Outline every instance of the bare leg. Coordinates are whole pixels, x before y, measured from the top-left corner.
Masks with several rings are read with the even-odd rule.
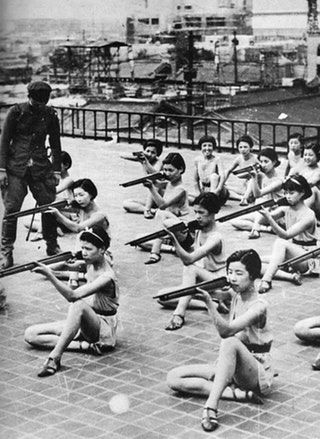
[[[220,348],[218,360],[216,365],[215,376],[208,400],[204,406],[217,410],[220,398],[222,397],[223,392],[234,377],[239,385],[248,390],[257,390],[259,381],[258,376],[259,372],[258,363],[252,355],[238,338],[234,337],[230,337],[223,340]]]
[[[270,261],[266,269],[262,279],[264,281],[270,282],[278,270],[278,265],[285,261],[294,257],[299,256],[305,253],[304,249],[297,245],[280,238],[276,238],[274,243]],[[297,267],[302,273],[308,271],[308,266],[307,262],[298,263]],[[295,276],[291,273],[281,272],[286,276],[287,280],[294,281]]]
[[[143,202],[141,202],[134,200],[124,200],[123,205],[123,207],[126,211],[130,213],[134,213],[143,214],[145,210],[145,206]]]

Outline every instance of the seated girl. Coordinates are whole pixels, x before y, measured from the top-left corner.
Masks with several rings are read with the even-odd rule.
[[[319,345],[320,341],[320,316],[316,316],[314,317],[307,318],[298,322],[294,327],[294,332],[297,337],[301,340],[307,343]],[[313,370],[320,370],[320,352],[312,365]]]
[[[189,196],[190,202],[193,202],[194,198],[203,192],[208,192],[215,193],[219,198],[221,206],[225,204],[228,198],[229,194],[224,184],[225,176],[224,169],[220,158],[213,154],[213,152],[217,146],[216,139],[212,136],[204,136],[199,139],[198,146],[201,150],[202,155],[196,157],[194,164],[194,175],[193,175],[195,187],[195,194]]]
[[[303,138],[301,134],[299,133],[293,133],[289,136],[288,141],[288,148],[289,150],[287,158],[288,160],[287,167],[285,171],[285,176],[288,176],[297,166],[301,166],[303,162]]]
[[[148,139],[143,145],[143,153],[137,156],[129,155],[123,155],[120,157],[133,161],[137,161],[141,163],[143,170],[145,174],[151,174],[160,171],[162,168],[162,162],[159,158],[162,153],[163,147],[162,142],[157,139]],[[123,201],[123,207],[127,212],[134,213],[142,213],[146,219],[150,219],[154,218],[156,206],[150,194],[149,194],[145,201],[141,201],[130,199]],[[160,181],[157,185],[159,189],[164,188],[165,184]]]
[[[95,201],[94,201],[98,193],[96,186],[90,179],[79,179],[73,183],[72,189],[73,189],[74,198],[78,206],[72,218],[68,218],[64,213],[55,208],[51,208],[47,211],[54,215],[59,223],[71,232],[78,233],[82,231],[88,227],[92,227],[94,225],[98,225],[107,231],[109,227],[109,222],[106,215],[98,206]]]
[[[286,272],[278,269],[279,265],[289,259],[302,255],[313,247],[317,245],[317,239],[316,220],[314,212],[306,206],[304,200],[308,198],[311,194],[311,189],[305,178],[300,175],[293,175],[287,179],[283,185],[285,196],[289,205],[279,207],[271,212],[266,209],[262,209],[261,213],[272,229],[277,236],[273,246],[272,252],[268,266],[263,270],[264,274],[259,287],[259,293],[265,293],[272,288],[272,279],[276,273],[279,278],[293,282],[297,285],[301,285],[301,277],[300,273],[307,274],[309,270],[309,266],[308,261],[299,262],[292,267],[299,272]],[[276,220],[284,218],[284,228]]]
[[[115,274],[105,258],[104,255],[110,244],[110,239],[106,231],[97,225],[81,233],[80,237],[82,253],[87,269],[86,279],[87,283],[74,289],[57,279],[49,267],[39,263],[33,271],[44,275],[64,298],[70,303],[66,320],[50,323],[39,324],[29,327],[25,332],[25,341],[35,347],[52,349],[46,361],[38,374],[39,378],[55,374],[61,367],[61,357],[67,348],[93,351],[95,353],[100,354],[104,348],[113,348],[116,343],[116,333],[118,321],[117,316],[118,301],[119,295]]]
[[[256,155],[251,152],[254,145],[253,139],[248,135],[243,135],[238,139],[236,143],[239,154],[237,158],[233,162],[229,168],[226,172],[225,177],[225,184],[229,177],[232,172],[238,168],[240,169],[253,165],[259,164],[259,161]],[[227,186],[231,199],[239,200],[242,206],[248,205],[248,200],[250,196],[250,190],[248,187],[248,183],[250,180],[250,173],[246,173],[238,176],[238,183],[237,187],[233,187]]]
[[[257,293],[254,282],[260,275],[261,261],[258,254],[253,250],[241,250],[233,253],[227,260],[226,265],[228,278],[232,289],[222,294],[232,296],[229,321],[225,320],[217,311],[217,304],[205,290],[198,289],[205,300],[214,325],[222,339],[217,360],[209,364],[191,364],[175,368],[168,373],[167,382],[170,388],[176,391],[200,395],[207,397],[201,422],[202,428],[206,431],[214,431],[218,426],[218,406],[221,398],[230,396],[234,387],[248,392],[248,396],[263,396],[270,392],[273,379],[270,351],[273,338],[268,325],[267,303]]]
[[[191,220],[191,210],[188,203],[188,195],[182,180],[182,175],[185,171],[186,167],[183,157],[178,153],[169,153],[163,161],[163,171],[168,182],[163,195],[159,189],[151,180],[147,180],[144,184],[149,190],[153,200],[158,207],[157,218],[162,224],[165,220],[167,225],[172,225],[181,221],[187,221]],[[161,258],[160,252],[161,252],[162,239],[156,239],[144,248],[151,247],[151,252],[149,260],[144,263],[146,264],[153,264],[159,262]],[[185,245],[189,239],[189,235],[185,236],[181,236],[181,240],[185,239]]]
[[[261,151],[258,157],[261,165],[261,172],[252,171],[249,185],[257,204],[270,199],[276,200],[282,197],[282,192],[281,188],[282,184],[282,180],[275,169],[280,165],[276,151],[273,149],[268,147],[261,150]],[[270,228],[262,215],[258,212],[254,212],[236,219],[231,222],[232,226],[240,230],[249,230],[250,232],[248,236],[249,239],[256,239],[260,237],[260,231],[270,231]]]
[[[291,174],[296,173],[303,176],[307,180],[310,185],[312,190],[312,194],[306,201],[306,205],[315,211],[317,218],[320,219],[320,191],[319,187],[320,183],[320,168],[319,164],[320,156],[320,145],[316,143],[310,143],[305,146],[303,157],[303,161],[299,165],[292,169]]]
[[[174,234],[170,233],[173,239],[177,254],[184,265],[182,279],[182,287],[192,286],[199,282],[211,280],[221,276],[221,270],[225,268],[224,240],[215,222],[215,214],[219,212],[220,208],[220,204],[218,196],[210,192],[206,192],[201,194],[195,199],[194,204],[195,219],[198,221],[201,228],[195,232],[195,236],[194,249],[189,253],[183,248]],[[174,330],[179,329],[184,325],[186,311],[193,296],[186,296],[179,299],[178,303],[166,330]],[[166,301],[165,305],[169,304]]]

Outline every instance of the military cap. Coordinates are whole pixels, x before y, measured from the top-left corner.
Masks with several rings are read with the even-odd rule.
[[[48,83],[41,81],[34,81],[29,84],[27,88],[29,97],[33,98],[34,99],[39,102],[47,103],[49,99],[52,89]]]

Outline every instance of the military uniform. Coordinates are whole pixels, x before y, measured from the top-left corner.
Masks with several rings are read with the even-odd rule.
[[[20,210],[29,187],[38,205],[48,204],[55,200],[56,192],[56,182],[55,173],[61,173],[60,156],[61,150],[59,121],[55,110],[45,105],[49,98],[51,87],[46,83],[39,81],[30,84],[28,88],[30,101],[22,104],[17,104],[10,108],[3,125],[0,142],[0,170],[7,172],[7,185],[2,187],[2,193],[5,210],[5,215]],[[57,227],[54,215],[48,214],[42,214],[43,237],[47,243],[47,254],[57,254]],[[12,251],[16,236],[17,220],[3,221],[2,232],[1,251],[3,256],[12,259]],[[48,135],[52,158],[52,162],[49,160],[45,143]]]

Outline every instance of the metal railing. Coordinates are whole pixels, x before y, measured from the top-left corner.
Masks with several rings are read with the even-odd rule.
[[[204,135],[212,135],[216,137],[219,151],[224,150],[235,152],[237,138],[244,134],[250,134],[255,140],[256,149],[260,149],[265,146],[274,146],[279,153],[285,153],[287,149],[287,140],[290,134],[297,132],[301,133],[306,140],[320,140],[320,125],[252,120],[242,120],[226,118],[217,114],[212,117],[194,116],[118,110],[107,110],[88,108],[55,107],[59,117],[62,136],[66,136],[107,141],[116,136],[117,141],[140,142],[151,137],[156,137],[162,140],[166,146],[186,147],[195,149],[199,138]],[[0,105],[0,121],[1,125],[9,105]]]

